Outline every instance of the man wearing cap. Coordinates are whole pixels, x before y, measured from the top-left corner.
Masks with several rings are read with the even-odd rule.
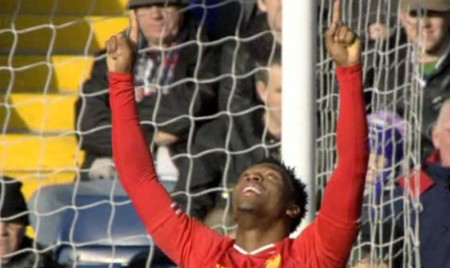
[[[28,224],[28,213],[24,197],[21,191],[21,182],[8,177],[0,177],[0,262],[0,267],[7,268],[23,268],[34,267],[39,268],[56,267],[55,263],[51,258],[49,252],[45,253],[39,252],[40,248],[33,248],[33,242],[29,237],[25,236],[25,229]]]
[[[197,117],[210,115],[216,111],[216,86],[218,54],[213,46],[206,45],[207,38],[202,29],[191,15],[186,0],[130,0],[128,4],[130,11],[130,26],[126,32],[134,28],[139,30],[138,46],[139,50],[134,66],[135,100],[137,104],[139,118],[149,145],[157,156],[155,160],[163,181],[170,191],[170,185],[174,185],[178,177],[177,160],[172,160],[175,155],[186,152],[187,148],[187,138],[192,137],[197,126]],[[53,244],[56,240],[59,223],[65,210],[60,208],[71,206],[75,195],[95,195],[109,200],[113,196],[126,196],[117,178],[112,158],[111,129],[111,118],[109,102],[107,68],[103,49],[94,63],[90,78],[84,82],[81,94],[76,104],[76,127],[81,149],[86,153],[78,178],[81,182],[44,187],[35,192],[30,200],[30,210],[38,212],[38,217],[31,217],[32,225],[39,228],[37,232],[37,241],[45,245]]]
[[[394,110],[403,117],[410,117],[412,111],[418,111],[420,106],[422,113],[422,155],[425,159],[433,150],[431,139],[431,128],[444,99],[450,96],[450,54],[450,0],[400,0],[399,18],[407,40],[406,44],[396,43],[397,47],[386,52],[385,57],[378,57],[379,61],[366,74],[365,87],[376,95],[376,101],[372,105],[387,104],[385,108]],[[419,100],[419,91],[423,92],[423,99]],[[380,107],[371,107],[375,110]]]
[[[218,54],[214,47],[203,45],[208,39],[191,14],[187,4],[188,0],[130,0],[128,4],[130,11],[130,28],[139,27],[139,54],[134,67],[136,99],[142,124],[146,131],[148,141],[158,146],[167,144],[172,155],[176,152],[184,152],[184,139],[191,134],[192,117],[212,114],[216,109],[216,82],[197,83],[196,81],[218,77]],[[82,93],[76,104],[76,129],[83,133],[79,136],[81,148],[86,151],[86,157],[82,167],[81,180],[94,180],[100,178],[113,178],[116,172],[112,166],[111,126],[110,109],[108,99],[106,65],[104,57],[100,57],[95,63],[90,78],[83,84]]]

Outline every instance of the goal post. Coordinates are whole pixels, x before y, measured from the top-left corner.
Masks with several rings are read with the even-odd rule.
[[[283,65],[282,124],[282,159],[289,165],[295,168],[297,174],[307,186],[308,197],[308,212],[302,226],[306,226],[314,218],[316,210],[315,205],[315,153],[316,105],[316,99],[315,70],[317,49],[316,45],[317,33],[316,29],[317,11],[316,1],[312,0],[297,1],[293,0],[283,0],[283,33],[282,37],[283,47],[282,55]]]

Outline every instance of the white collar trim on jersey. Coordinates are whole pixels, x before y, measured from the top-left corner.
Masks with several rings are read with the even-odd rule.
[[[254,250],[250,252],[247,251],[238,246],[239,245],[234,244],[234,248],[239,252],[242,254],[247,255],[254,255],[266,250],[270,248],[275,247],[275,244],[269,244],[262,247],[258,249]]]

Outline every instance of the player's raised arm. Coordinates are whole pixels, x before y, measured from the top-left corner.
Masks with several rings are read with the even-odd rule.
[[[160,248],[173,260],[181,266],[186,266],[185,263],[198,255],[196,249],[200,244],[211,249],[213,241],[218,235],[184,214],[174,205],[170,196],[158,180],[153,161],[146,139],[140,125],[135,102],[133,79],[133,67],[138,29],[136,24],[131,23],[129,38],[123,34],[119,34],[112,37],[106,42],[107,54],[107,59],[110,96],[110,103],[112,114],[112,133],[113,157],[119,177],[125,189],[129,195],[135,207],[147,230]],[[204,248],[202,254],[207,254]],[[195,246],[192,241],[196,241]]]
[[[339,86],[339,111],[337,125],[337,166],[326,186],[324,196],[319,215],[314,225],[317,231],[320,248],[323,256],[327,256],[339,263],[344,265],[349,254],[358,230],[358,222],[360,215],[365,177],[368,159],[367,128],[362,82],[361,55],[361,41],[358,36],[341,21],[339,1],[335,1],[333,8],[332,23],[326,33],[325,38],[326,49],[332,58],[336,66],[336,73]]]
[[[353,222],[359,219],[368,156],[367,129],[365,107],[363,93],[361,59],[361,39],[341,21],[339,0],[334,2],[333,9],[332,24],[326,33],[325,40],[326,47],[336,66],[336,73],[339,86],[339,109],[336,138],[337,146],[337,165],[326,188],[321,213],[334,217],[346,222]]]
[[[108,75],[110,95],[110,101],[112,116],[112,124],[113,154],[116,168],[121,176],[120,177],[125,187],[132,187],[138,179],[143,177],[143,174],[147,175],[156,180],[156,175],[151,154],[149,152],[147,143],[140,128],[138,115],[135,103],[133,79],[133,64],[135,59],[138,30],[136,23],[134,23],[135,15],[130,15],[130,26],[129,37],[122,33],[112,36],[106,43]]]

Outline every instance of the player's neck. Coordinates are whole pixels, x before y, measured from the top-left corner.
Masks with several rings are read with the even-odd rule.
[[[251,222],[245,221],[239,221],[235,241],[236,245],[245,250],[249,252],[259,249],[264,246],[278,242],[285,238],[290,234],[287,232],[286,225],[281,221],[268,223],[261,219],[255,219]]]

